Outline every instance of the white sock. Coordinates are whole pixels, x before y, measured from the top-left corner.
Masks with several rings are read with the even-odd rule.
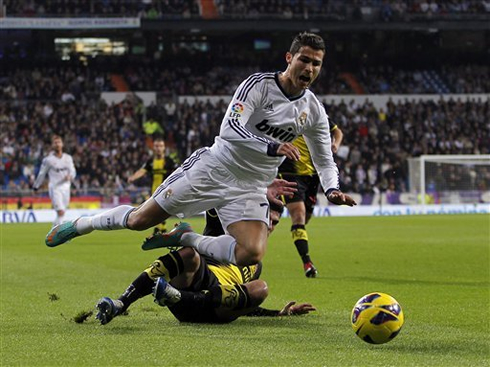
[[[57,214],[56,218],[53,224],[53,228],[55,226],[63,223],[64,215],[61,216]]]
[[[235,238],[229,235],[222,235],[217,237],[205,236],[193,232],[191,233],[186,233],[182,235],[181,244],[184,246],[195,248],[200,254],[208,256],[222,262],[236,264],[235,251],[236,242]]]
[[[82,217],[77,220],[76,225],[77,232],[83,235],[91,232],[94,230],[102,230],[106,231],[127,228],[126,224],[128,216],[135,208],[128,205],[122,205],[93,216]]]

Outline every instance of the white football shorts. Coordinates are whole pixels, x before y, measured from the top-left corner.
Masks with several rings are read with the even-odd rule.
[[[51,199],[53,208],[55,211],[61,210],[65,211],[68,208],[70,200],[70,187],[58,187],[60,186],[53,188],[49,187],[49,195]]]
[[[254,220],[263,221],[268,227],[269,223],[269,206],[266,194],[267,187],[259,187],[253,182],[238,181],[214,156],[207,148],[202,148],[193,153],[183,164],[162,183],[152,195],[153,199],[168,213],[180,218],[188,217],[202,213],[212,208],[216,208],[221,222],[225,231],[230,224],[244,220]]]

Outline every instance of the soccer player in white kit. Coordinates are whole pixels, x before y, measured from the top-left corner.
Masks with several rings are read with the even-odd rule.
[[[253,74],[240,84],[233,97],[224,116],[219,134],[210,148],[205,147],[194,152],[173,174],[169,176],[147,201],[137,208],[129,206],[120,206],[95,216],[81,218],[54,228],[46,235],[46,244],[52,247],[95,230],[112,230],[126,228],[134,230],[146,230],[173,215],[183,219],[215,207],[226,234],[218,237],[203,236],[193,232],[187,223],[183,223],[167,234],[158,235],[143,245],[144,249],[176,245],[193,247],[200,253],[220,261],[245,266],[258,263],[266,252],[269,207],[267,197],[267,188],[276,176],[278,167],[286,157],[296,161],[299,157],[299,151],[291,142],[302,134],[309,149],[322,186],[329,201],[335,204],[354,206],[357,202],[339,190],[338,170],[332,156],[328,117],[320,101],[308,88],[319,75],[325,52],[324,40],[315,34],[305,32],[296,36],[286,54],[287,69],[283,72]]]
[[[61,137],[57,135],[53,135],[52,139],[52,147],[53,151],[43,159],[38,175],[32,187],[36,191],[40,188],[45,179],[48,174],[49,182],[49,196],[51,199],[53,207],[57,215],[53,225],[54,226],[61,224],[70,201],[70,189],[71,183],[76,176],[76,170],[73,161],[72,156],[63,152],[63,141]]]

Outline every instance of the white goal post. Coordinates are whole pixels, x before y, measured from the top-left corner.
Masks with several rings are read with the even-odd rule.
[[[408,159],[409,167],[409,189],[411,193],[417,195],[417,200],[421,205],[436,204],[467,204],[490,203],[490,155],[422,155],[422,156]]]

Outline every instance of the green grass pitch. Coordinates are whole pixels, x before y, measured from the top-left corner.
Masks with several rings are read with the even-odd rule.
[[[229,325],[203,325],[179,324],[166,309],[155,306],[150,296],[133,305],[127,316],[122,316],[101,327],[92,316],[83,324],[74,323],[73,319],[80,311],[90,311],[101,296],[117,297],[142,270],[164,252],[157,250],[145,252],[140,250],[142,239],[151,232],[114,231],[93,233],[56,248],[44,246],[44,236],[50,224],[1,224],[1,365],[48,366],[149,366],[488,366],[490,362],[489,285],[489,267],[490,217],[486,215],[443,216],[314,218],[308,227],[311,255],[320,272],[317,279],[304,278],[300,260],[290,238],[290,219],[285,217],[270,239],[262,278],[269,283],[270,295],[263,306],[280,309],[288,300],[312,302],[319,310],[307,316],[276,318],[242,318]],[[350,326],[350,312],[356,301],[363,295],[374,291],[385,292],[395,297],[403,307],[406,320],[400,335],[390,343],[376,346],[365,343],[356,337]],[[203,227],[203,219],[189,220],[199,232]]]

